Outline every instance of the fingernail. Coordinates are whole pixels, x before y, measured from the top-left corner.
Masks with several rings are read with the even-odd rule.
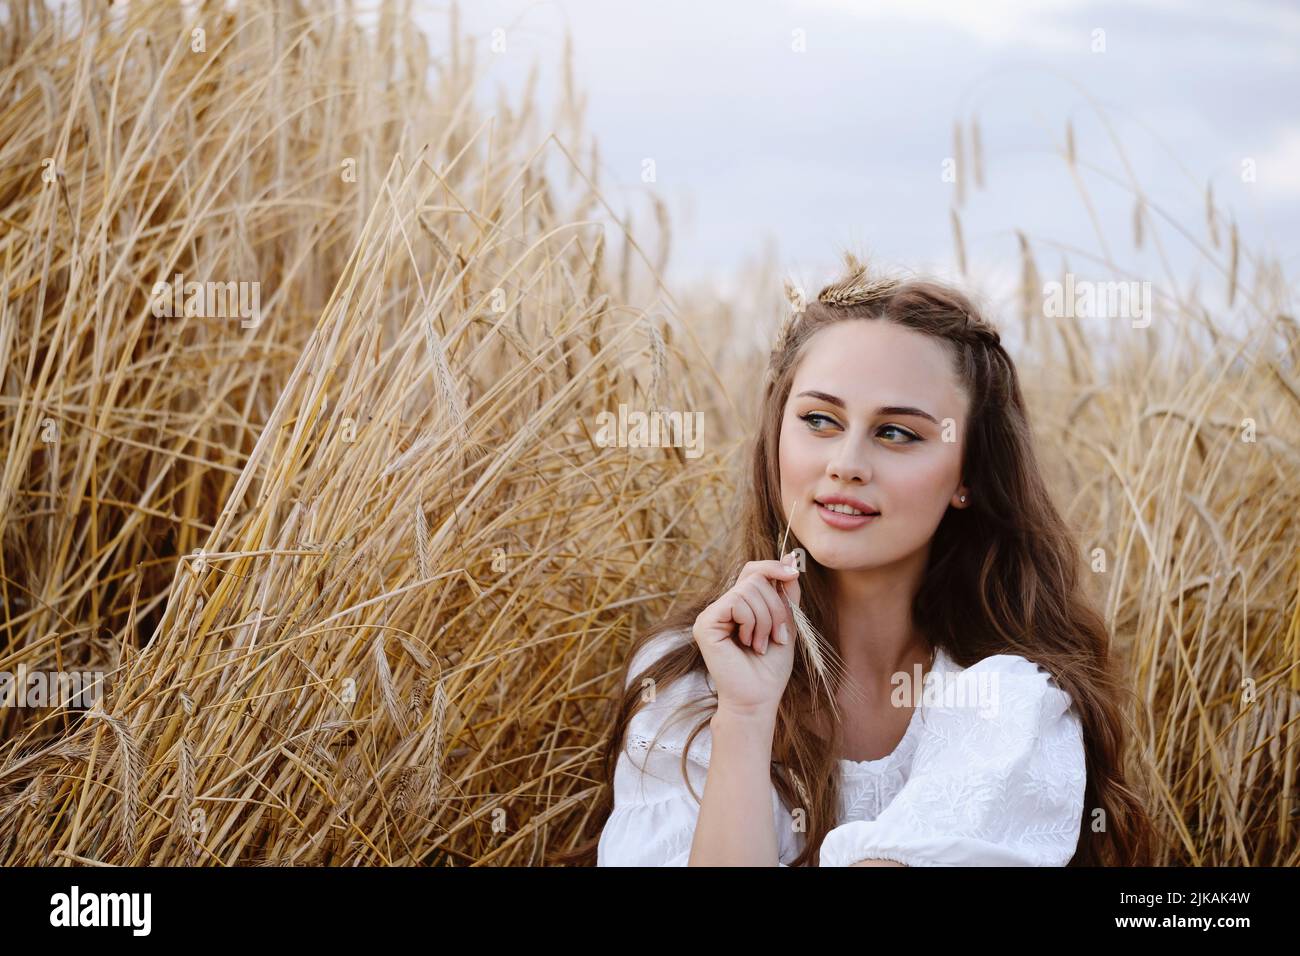
[[[777,640],[784,645],[789,643],[789,632],[788,627],[785,623],[781,623],[778,628]]]

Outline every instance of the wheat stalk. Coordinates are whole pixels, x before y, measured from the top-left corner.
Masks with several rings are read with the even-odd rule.
[[[957,208],[953,206],[950,210],[950,219],[955,249],[959,271],[963,276],[967,274],[967,259],[961,219]]]
[[[849,253],[845,257],[849,265],[849,275],[824,287],[818,294],[817,301],[834,306],[850,306],[868,303],[889,293],[899,285],[898,280],[890,276],[875,276],[870,273],[867,265],[860,262]]]
[[[139,820],[140,779],[144,766],[142,752],[135,737],[126,721],[103,710],[102,701],[96,701],[95,706],[85,714],[87,718],[99,718],[108,723],[116,738],[119,761],[122,798],[120,806],[120,829],[124,856],[127,861],[133,861],[138,844]]]
[[[406,721],[399,704],[399,699],[385,651],[382,633],[378,633],[372,640],[372,659],[380,688],[383,705],[393,722],[404,736],[408,731]]]
[[[431,814],[436,804],[442,777],[442,742],[448,701],[443,681],[439,680],[435,688],[433,699],[433,712],[431,724],[431,733],[433,744],[433,749],[422,802],[426,813]]]
[[[173,824],[180,828],[182,840],[186,848],[186,854],[191,862],[197,862],[199,855],[199,845],[194,835],[191,820],[196,788],[196,775],[193,751],[194,709],[193,699],[182,691],[180,698],[184,714],[180,747],[179,781],[179,797]]]
[[[785,589],[785,581],[776,582],[794,621],[797,633],[798,644],[816,677],[820,682],[827,700],[833,704],[835,697],[834,682],[844,677],[843,663],[819,634],[799,605],[791,601]],[[799,503],[796,499],[788,516],[777,558],[779,562],[784,556],[792,520]],[[818,698],[814,697],[814,707]]]
[[[426,580],[431,579],[433,563],[430,549],[429,528],[427,519],[422,502],[417,501],[415,508],[415,533],[417,549],[418,567],[421,579]]]

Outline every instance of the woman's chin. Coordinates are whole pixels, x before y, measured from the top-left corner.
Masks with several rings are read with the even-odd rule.
[[[878,560],[866,549],[820,544],[820,546],[810,546],[806,548],[808,557],[827,570],[838,571],[853,571],[866,569],[877,566]]]
[[[861,559],[847,558],[841,561],[820,562],[828,570],[839,572],[854,572],[870,570],[878,566],[877,562]]]

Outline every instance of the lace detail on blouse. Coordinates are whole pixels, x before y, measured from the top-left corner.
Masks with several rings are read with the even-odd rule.
[[[683,749],[682,745],[676,742],[654,741],[645,735],[629,733],[626,742],[626,750],[645,754],[653,745],[655,749],[680,755]]]

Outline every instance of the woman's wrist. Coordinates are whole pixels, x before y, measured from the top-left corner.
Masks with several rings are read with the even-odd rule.
[[[766,733],[770,736],[775,730],[777,712],[775,706],[759,705],[739,705],[720,701],[717,709],[711,720],[711,726],[715,732],[720,723],[728,729],[736,728],[752,734]]]

